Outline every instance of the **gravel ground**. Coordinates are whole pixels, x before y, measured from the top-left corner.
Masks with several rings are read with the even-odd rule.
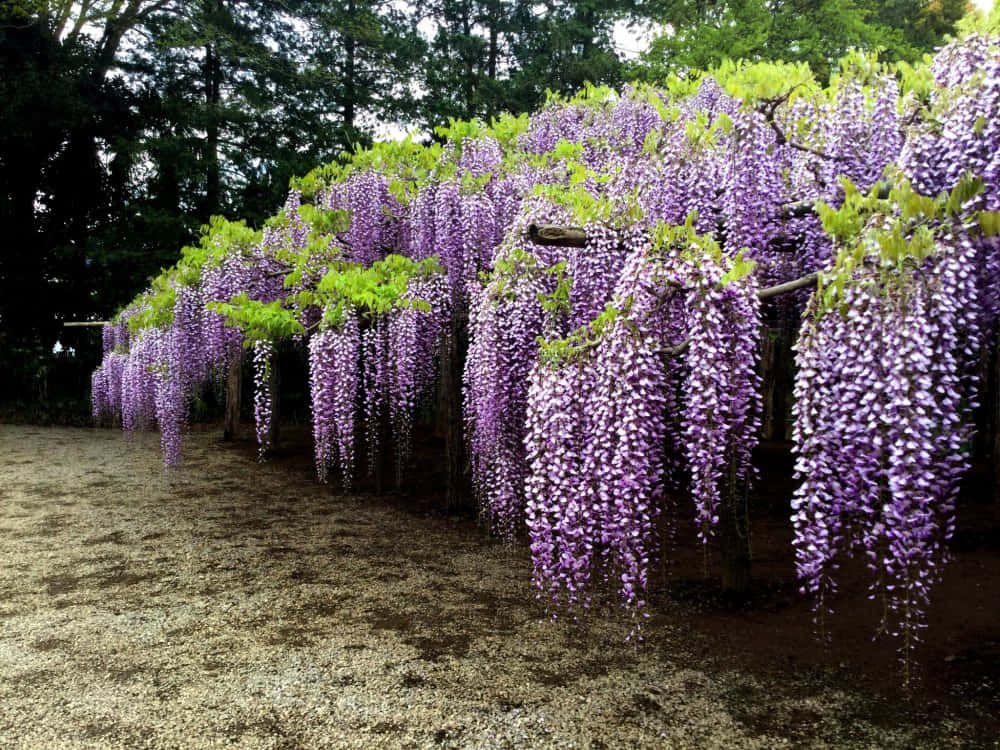
[[[0,426],[0,748],[396,748],[569,748],[996,747],[969,714],[923,713],[911,703],[868,694],[831,670],[777,670],[769,676],[732,669],[686,628],[681,609],[661,606],[639,649],[622,641],[628,625],[613,618],[595,621],[585,630],[547,621],[532,598],[529,561],[523,550],[511,551],[485,537],[471,521],[422,514],[399,500],[338,496],[298,468],[249,462],[246,447],[222,444],[215,432],[192,433],[186,438],[182,472],[163,472],[155,434],[126,440],[115,430]]]

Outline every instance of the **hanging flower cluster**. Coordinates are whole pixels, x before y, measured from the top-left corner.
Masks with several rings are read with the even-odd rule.
[[[933,203],[903,191],[894,194],[869,221],[858,247],[842,250],[822,293],[811,301],[798,345],[794,439],[798,456],[795,473],[801,482],[793,502],[797,564],[803,592],[815,597],[819,623],[832,609],[839,555],[864,552],[872,577],[872,597],[885,601],[884,630],[901,639],[900,652],[907,673],[923,627],[930,591],[947,556],[944,544],[954,530],[955,497],[968,461],[963,449],[971,435],[971,412],[977,403],[974,380],[969,377],[970,354],[979,347],[980,286],[969,269],[976,266],[978,247],[961,224]],[[890,212],[899,204],[907,211],[925,210],[934,229],[905,234]]]
[[[95,420],[99,421],[105,417],[114,418],[122,411],[122,382],[128,359],[127,355],[112,351],[108,351],[105,356],[100,367],[93,372],[91,380],[92,396],[92,414]]]
[[[158,362],[157,332],[149,331],[141,334],[132,341],[122,377],[122,426],[128,435],[137,430],[150,428],[155,422],[156,414],[155,396],[158,384],[156,371],[160,366]]]
[[[95,418],[119,417],[123,428],[129,433],[155,424],[160,431],[165,466],[174,467],[179,461],[181,436],[190,402],[199,388],[210,376],[213,366],[203,333],[206,312],[200,287],[175,283],[162,292],[173,301],[172,315],[167,325],[143,329],[135,336],[128,332],[129,318],[149,313],[149,305],[141,305],[104,329],[104,340],[112,347],[92,377],[92,405]]]
[[[389,218],[402,212],[402,208],[389,192],[389,182],[387,178],[373,170],[365,170],[352,175],[342,182],[331,186],[325,194],[323,202],[328,210],[347,210],[351,218],[350,227],[338,236],[337,243],[346,250],[346,257],[355,262],[368,265],[384,258],[389,253],[397,250],[399,227]]]
[[[758,440],[760,405],[760,383],[756,368],[756,356],[760,332],[760,318],[756,278],[748,272],[737,280],[728,281],[725,276],[731,272],[725,265],[700,262],[698,274],[691,273],[687,297],[688,345],[684,356],[687,373],[684,384],[683,435],[700,537],[705,540],[719,520],[719,504],[726,501],[725,494],[746,494],[751,474],[751,454]]]
[[[940,51],[931,68],[938,85],[926,93],[927,103],[913,107],[927,106],[930,110],[926,118],[916,118],[900,155],[900,168],[921,194],[932,196],[953,190],[965,176],[970,174],[982,180],[983,188],[965,207],[964,214],[969,217],[977,210],[1000,211],[1000,116],[1000,42],[996,38],[975,35],[952,43]],[[1000,314],[1000,238],[981,235],[972,239],[980,255],[972,267],[981,289],[980,324],[984,330],[992,330]]]
[[[207,361],[221,364],[222,369],[239,365],[240,352],[243,344],[243,337],[238,327],[226,325],[225,316],[213,310],[205,309],[201,334],[202,332]],[[229,301],[248,288],[251,275],[240,257],[233,255],[228,255],[218,264],[205,269],[202,279],[202,291],[205,300]]]
[[[362,408],[361,417],[364,422],[368,473],[373,476],[378,470],[382,448],[382,427],[386,419],[386,405],[389,401],[387,390],[389,379],[387,369],[389,361],[385,325],[384,320],[378,320],[361,331],[362,393]],[[316,409],[316,397],[313,396],[314,413]]]
[[[154,349],[157,366],[155,372],[156,388],[154,398],[156,420],[160,435],[161,448],[166,466],[175,467],[179,463],[181,435],[186,416],[185,376],[183,361],[183,340],[177,329],[171,328],[161,332],[154,337],[152,345]]]
[[[508,261],[512,264],[526,263],[536,267],[536,273],[527,274],[518,269],[512,287],[505,287],[497,275],[491,285],[474,290],[470,305],[470,343],[464,371],[464,422],[471,456],[473,485],[484,513],[495,533],[512,542],[523,520],[526,465],[524,450],[525,416],[528,393],[528,376],[537,357],[537,339],[543,332],[547,320],[539,298],[551,292],[555,282],[552,275],[542,272],[534,256],[523,255]]]
[[[703,536],[718,522],[718,506],[724,494],[745,491],[757,429],[757,379],[754,355],[759,324],[757,290],[749,262],[726,258],[710,238],[696,235],[691,224],[675,230],[660,226],[653,243],[634,241],[616,288],[614,303],[591,323],[568,338],[546,344],[531,376],[527,412],[527,521],[538,589],[556,605],[589,608],[592,587],[599,581],[615,580],[623,605],[637,613],[643,610],[651,560],[657,556],[654,523],[662,508],[666,466],[664,449],[673,421],[683,422],[688,473]],[[672,361],[683,350],[688,384],[683,408],[675,397]],[[735,339],[726,335],[733,325],[743,334]]]
[[[386,324],[386,344],[382,351],[385,361],[376,371],[387,379],[383,385],[376,376],[374,390],[388,400],[387,412],[392,426],[396,453],[397,483],[401,482],[404,468],[408,463],[412,439],[413,417],[420,402],[432,389],[436,381],[438,353],[444,338],[448,335],[451,305],[450,291],[444,276],[438,275],[423,279],[416,279],[411,282],[403,299],[407,301],[421,300],[427,309],[405,306],[392,312]]]
[[[340,327],[318,332],[309,340],[309,368],[316,467],[319,481],[326,482],[328,467],[336,461],[339,465],[344,489],[350,489],[354,472],[355,406],[359,386],[358,369],[361,342],[358,317],[352,312],[345,315]]]
[[[270,341],[261,339],[255,342],[252,348],[253,391],[255,430],[259,445],[258,458],[263,462],[270,447],[270,437],[272,433],[272,424],[273,408],[271,386],[272,361],[275,354],[274,346]]]

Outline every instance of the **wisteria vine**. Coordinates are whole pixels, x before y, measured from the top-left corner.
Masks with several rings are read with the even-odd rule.
[[[798,334],[794,434],[799,485],[792,505],[796,555],[803,592],[815,597],[819,620],[833,610],[839,555],[861,551],[869,559],[873,597],[886,601],[885,629],[898,637],[908,666],[947,550],[978,390],[977,356],[996,341],[1000,283],[1000,48],[995,38],[972,34],[943,48],[929,67],[896,69],[852,52],[825,88],[801,65],[732,63],[661,87],[589,88],[571,100],[554,97],[535,114],[440,128],[442,144],[382,143],[296,180],[281,211],[259,231],[215,218],[203,238],[103,330],[104,360],[92,377],[94,419],[160,431],[165,464],[176,467],[189,407],[203,389],[251,359],[254,421],[262,459],[267,456],[275,407],[270,374],[280,350],[307,349],[317,478],[336,472],[345,491],[356,480],[362,443],[372,473],[391,444],[398,484],[411,469],[411,447],[422,407],[434,408],[441,373],[462,370],[462,419],[472,489],[490,529],[511,544],[528,537],[540,599],[579,617],[606,588],[640,621],[655,561],[669,554],[661,534],[665,516],[687,515],[705,543],[746,504],[762,411],[757,356],[762,324]],[[542,225],[568,230],[550,244],[529,242]],[[820,279],[780,295],[782,281]]]

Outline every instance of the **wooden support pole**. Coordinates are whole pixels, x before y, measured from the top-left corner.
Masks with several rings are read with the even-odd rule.
[[[280,405],[280,357],[278,347],[274,345],[269,371],[270,375],[268,387],[270,392],[271,406],[271,421],[269,435],[269,442],[272,449],[277,447],[280,436],[280,422],[281,418]]]
[[[758,297],[761,301],[798,290],[814,284],[818,281],[818,272],[813,272],[794,280],[763,289],[758,293]]]
[[[242,375],[243,363],[242,350],[231,356],[226,379],[226,392],[225,415],[224,440],[234,442],[239,441],[242,388]]]
[[[442,359],[442,405],[445,415],[446,506],[452,510],[459,510],[468,504],[468,495],[465,471],[465,448],[464,441],[461,386],[462,378],[461,336],[463,329],[462,321],[458,316],[453,314],[445,355]]]
[[[375,415],[378,446],[373,455],[373,470],[375,489],[375,494],[380,496],[385,492],[386,486],[385,478],[386,466],[389,456],[389,448],[392,438],[389,422],[388,408],[377,406]]]
[[[751,561],[749,535],[745,516],[747,503],[745,498],[738,498],[720,504],[720,520],[718,524],[721,574],[720,581],[723,592],[732,597],[740,598],[746,595],[749,590],[751,577]]]
[[[794,383],[794,353],[792,347],[794,343],[793,331],[785,327],[763,328],[761,338],[761,354],[760,361],[762,408],[762,435],[764,440],[781,441],[788,439],[788,420]]]
[[[585,247],[588,240],[585,229],[575,227],[566,227],[554,225],[543,225],[531,224],[528,228],[528,237],[535,244],[566,247]]]
[[[992,411],[992,444],[989,451],[991,462],[993,485],[993,498],[995,503],[1000,505],[1000,327],[993,331],[992,354],[992,378],[988,377],[984,378],[984,389],[987,393],[987,401],[991,401]],[[992,393],[989,393],[990,389],[987,384],[992,384]]]

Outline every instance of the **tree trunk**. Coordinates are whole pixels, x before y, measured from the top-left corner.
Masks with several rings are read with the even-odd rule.
[[[212,215],[217,213],[221,202],[221,184],[219,154],[219,141],[220,137],[219,114],[221,95],[221,64],[214,42],[209,42],[205,47],[204,76],[204,87],[207,119],[205,144],[206,186],[203,211],[203,218],[206,222]]]
[[[498,26],[500,21],[495,2],[491,8],[491,12],[489,34],[489,41],[487,71],[489,79],[495,81],[497,78],[497,68],[499,53],[499,31]]]
[[[472,51],[472,46],[469,42],[472,36],[473,28],[472,8],[470,2],[462,2],[461,6],[462,10],[461,25],[463,37],[460,53],[466,68],[466,74],[463,84],[463,96],[465,108],[465,118],[470,119],[476,115],[475,99],[476,87],[476,80],[478,76],[476,55]]]
[[[10,244],[0,258],[0,281],[5,285],[0,290],[0,314],[3,318],[3,328],[0,332],[0,339],[12,344],[32,341],[36,336],[38,316],[35,307],[40,299],[44,299],[44,287],[42,269],[45,254],[40,251],[36,228],[35,203],[37,192],[37,177],[41,162],[26,148],[20,153],[12,153],[10,163],[0,175],[11,191],[11,197],[0,196],[0,217],[3,221],[4,230]]]
[[[107,22],[98,45],[98,53],[95,63],[90,72],[91,79],[95,82],[103,80],[115,62],[120,44],[126,33],[137,24],[139,18],[137,13],[139,2],[131,2],[126,12],[111,18]]]
[[[231,357],[226,380],[226,396],[225,417],[224,440],[234,442],[239,440],[240,416],[242,389],[242,356],[240,352]]]
[[[344,66],[343,115],[345,131],[349,137],[353,137],[354,122],[356,117],[357,96],[356,85],[356,60],[357,42],[350,24],[354,22],[355,10],[355,3],[351,0],[348,4],[348,15],[349,19],[348,26],[344,32],[344,49],[345,59]]]

